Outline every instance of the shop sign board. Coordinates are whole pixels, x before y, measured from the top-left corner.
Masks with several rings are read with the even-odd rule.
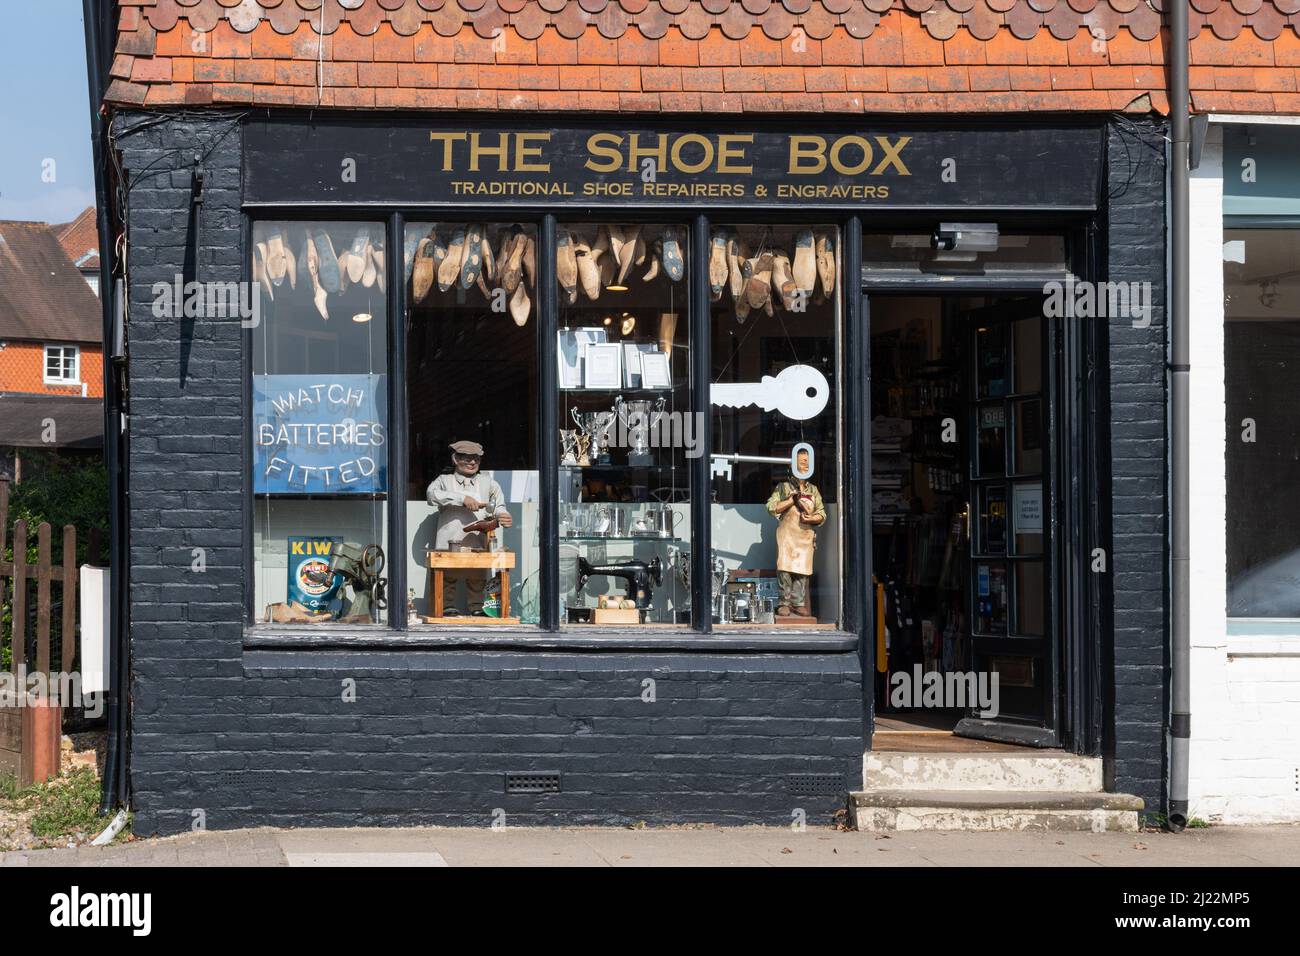
[[[387,470],[386,376],[379,374],[337,374],[333,375],[261,375],[253,377],[253,409],[254,493],[259,494],[381,494],[386,492]]]
[[[546,125],[533,121],[491,128],[466,122],[274,117],[250,119],[244,129],[244,190],[246,203],[442,206],[506,204],[595,207],[730,207],[942,209],[1014,208],[1093,209],[1097,206],[1104,148],[1100,126],[913,128],[894,120],[840,126],[811,122],[796,128],[731,126],[727,129],[612,121],[569,126]]]

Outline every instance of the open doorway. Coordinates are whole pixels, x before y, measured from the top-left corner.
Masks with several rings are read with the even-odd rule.
[[[1038,295],[871,296],[872,543],[875,595],[875,703],[872,750],[955,752],[1059,746],[1059,632],[1053,556],[1053,444],[1054,330]]]

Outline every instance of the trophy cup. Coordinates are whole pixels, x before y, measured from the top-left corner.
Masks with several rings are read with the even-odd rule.
[[[562,454],[561,466],[575,466],[579,465],[578,456],[579,439],[582,433],[575,429],[559,429]]]
[[[617,418],[617,414],[615,410],[579,413],[576,409],[571,409],[571,417],[588,441],[587,456],[591,464],[610,464],[610,459],[607,447],[609,440],[609,433]]]
[[[654,402],[646,400],[622,402],[616,406],[620,420],[631,444],[628,456],[628,465],[648,465],[654,463],[650,450],[650,437],[665,404],[665,398],[661,396]]]

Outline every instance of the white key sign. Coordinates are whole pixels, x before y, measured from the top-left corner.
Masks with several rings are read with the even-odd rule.
[[[755,405],[766,411],[776,410],[791,420],[808,420],[824,411],[829,399],[829,385],[824,375],[815,367],[804,365],[790,365],[774,376],[765,376],[758,383],[714,383],[711,387],[711,403],[722,407],[739,408]]]

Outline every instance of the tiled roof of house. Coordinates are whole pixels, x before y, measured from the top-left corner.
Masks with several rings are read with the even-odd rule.
[[[104,426],[102,399],[39,395],[0,395],[0,447],[17,447],[94,449],[103,447]],[[51,416],[58,422],[53,442],[44,423]]]
[[[72,222],[54,228],[58,239],[68,257],[79,269],[85,271],[99,269],[98,238],[95,206],[89,206]]]
[[[0,340],[17,339],[47,342],[94,343],[102,340],[101,303],[68,258],[50,226],[46,223],[0,221]]]
[[[1161,0],[124,0],[110,102],[156,105],[223,103],[341,107],[670,111],[1066,110],[1165,109]],[[1191,15],[1194,102],[1198,110],[1300,113],[1296,66],[1300,66],[1300,0],[1193,0]]]

